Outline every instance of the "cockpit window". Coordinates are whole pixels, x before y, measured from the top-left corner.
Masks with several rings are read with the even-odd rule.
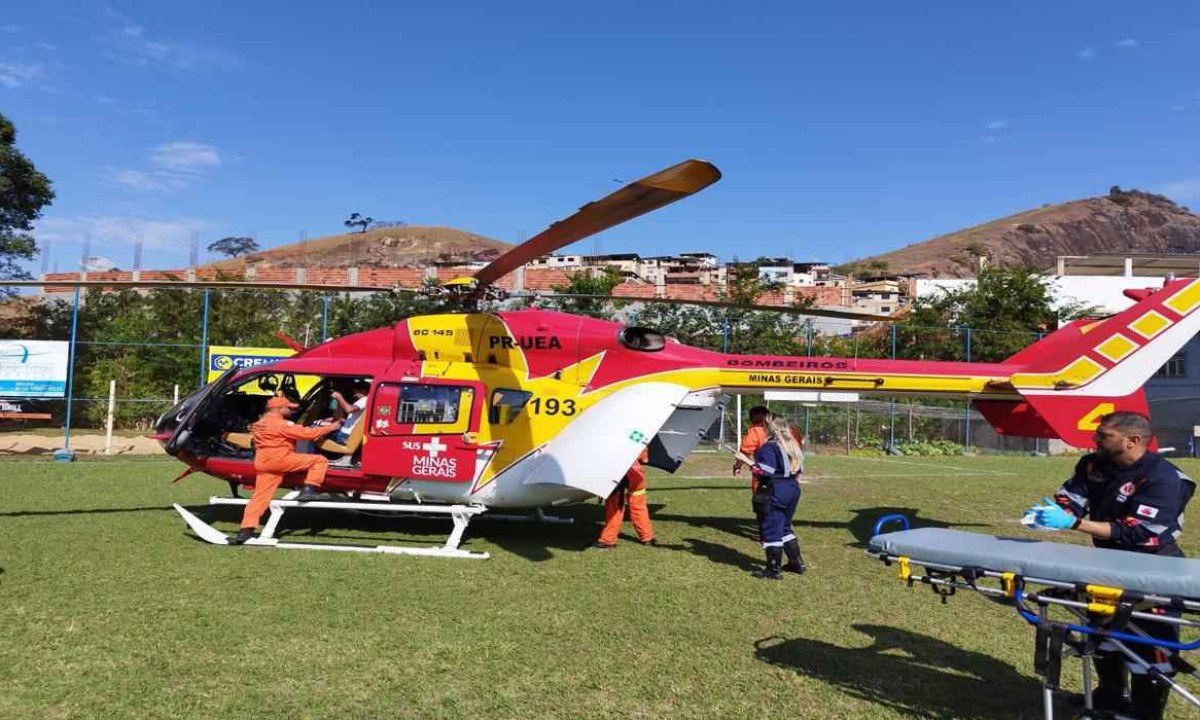
[[[499,388],[492,391],[491,402],[489,408],[489,422],[493,424],[506,425],[515,422],[524,407],[532,396],[532,393],[523,390]]]

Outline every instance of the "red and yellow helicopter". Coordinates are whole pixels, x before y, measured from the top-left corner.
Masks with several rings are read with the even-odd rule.
[[[890,396],[925,395],[967,398],[1001,434],[1060,438],[1075,446],[1088,446],[1100,415],[1117,410],[1148,411],[1141,385],[1200,330],[1200,280],[1167,281],[1162,288],[1134,292],[1135,305],[1109,318],[1072,322],[1001,363],[730,355],[686,346],[653,329],[544,310],[485,312],[475,309],[496,280],[537,257],[698,192],[721,178],[718,169],[706,162],[691,159],[630,184],[557,223],[450,288],[464,301],[465,312],[412,317],[394,325],[331,340],[274,363],[228,372],[160,417],[157,429],[166,451],[196,470],[236,484],[253,485],[255,476],[247,426],[262,414],[268,394],[282,392],[301,403],[296,422],[311,422],[325,415],[332,392],[356,380],[370,381],[365,412],[343,444],[323,444],[317,450],[352,460],[346,467],[331,467],[324,490],[349,494],[348,501],[304,503],[309,507],[443,513],[455,519],[455,530],[442,548],[356,548],[281,542],[272,535],[284,510],[298,505],[290,499],[277,500],[258,544],[481,557],[457,548],[468,521],[481,512],[499,509],[537,510],[608,496],[634,460],[647,449],[652,467],[675,471],[720,413],[728,393],[781,389],[840,391]],[[208,541],[223,544],[226,537],[183,508],[175,506],[195,532]],[[238,498],[212,498],[218,504],[245,503]],[[284,486],[299,487],[301,476],[285,479]]]

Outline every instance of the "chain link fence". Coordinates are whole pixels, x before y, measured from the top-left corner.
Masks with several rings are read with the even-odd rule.
[[[15,450],[8,440],[28,433],[64,441],[68,428],[79,436],[102,434],[110,427],[119,439],[149,434],[157,417],[208,380],[207,347],[284,347],[279,331],[307,345],[332,337],[388,325],[408,316],[438,311],[437,301],[407,294],[389,292],[336,295],[293,291],[164,289],[150,291],[82,292],[77,300],[62,292],[41,303],[25,298],[3,304],[11,311],[0,313],[0,340],[70,340],[72,368],[68,398],[41,400],[29,405],[49,420],[24,420],[0,416],[0,452]],[[805,403],[772,401],[769,405],[804,431],[811,451],[940,454],[968,452],[1045,452],[1046,441],[998,436],[967,402],[876,398],[850,403]],[[973,328],[918,328],[880,324],[865,326],[846,336],[821,331],[819,323],[807,322],[794,327],[794,355],[868,357],[920,357],[937,349],[941,360],[973,361],[982,348],[999,345],[1018,349],[1038,339],[1040,334],[999,333]],[[737,405],[732,400],[723,418],[709,433],[705,445],[738,444]],[[773,346],[756,350],[752,339],[727,322],[712,348],[775,354]],[[743,413],[762,400],[751,396],[742,400]]]

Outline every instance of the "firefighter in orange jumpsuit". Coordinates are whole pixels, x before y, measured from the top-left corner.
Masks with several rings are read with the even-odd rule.
[[[644,545],[655,544],[655,539],[647,506],[646,491],[646,475],[640,464],[648,461],[648,452],[644,450],[605,502],[605,521],[601,536],[592,546],[601,549],[611,549],[616,547],[623,519],[626,505],[639,542]]]
[[[305,483],[296,500],[312,500],[320,497],[317,489],[323,484],[329,461],[321,455],[296,453],[296,440],[317,440],[337,430],[342,425],[340,421],[309,427],[297,426],[286,418],[299,406],[282,396],[275,396],[268,401],[265,414],[250,427],[255,449],[256,480],[252,497],[245,509],[239,533],[228,541],[233,545],[239,545],[252,538],[260,520],[281,483],[285,474],[306,471]]]

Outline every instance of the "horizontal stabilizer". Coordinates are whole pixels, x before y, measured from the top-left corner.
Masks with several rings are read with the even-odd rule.
[[[1071,445],[1080,448],[1093,447],[1093,436],[1102,416],[1115,411],[1133,411],[1148,415],[1148,406],[1141,390],[1126,396],[1118,398],[1092,396],[1058,395],[1028,395],[1020,402],[998,401],[978,401],[972,404],[1000,434],[1016,436],[1058,438]]]

